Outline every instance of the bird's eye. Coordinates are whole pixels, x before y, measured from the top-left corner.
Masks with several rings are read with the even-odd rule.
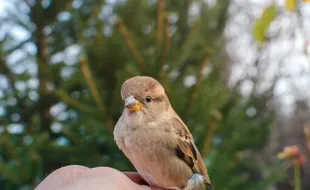
[[[146,102],[148,102],[148,103],[152,101],[152,98],[149,96],[146,97]]]

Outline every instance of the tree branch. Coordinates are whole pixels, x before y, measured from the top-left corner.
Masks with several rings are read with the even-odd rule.
[[[40,116],[41,128],[42,130],[44,128],[48,130],[50,135],[52,136],[53,132],[51,131],[52,117],[49,111],[52,105],[52,104],[49,98],[50,94],[48,87],[49,80],[48,79],[48,73],[49,75],[48,68],[48,58],[49,60],[48,53],[48,47],[45,35],[44,36],[43,26],[37,25],[37,29],[34,33],[35,38],[35,42],[37,49],[37,59],[38,69],[39,89],[40,103],[39,112]]]
[[[164,35],[163,50],[160,63],[160,67],[159,67],[161,70],[167,58],[170,46],[170,38],[169,34],[170,30],[168,18],[168,15],[165,15],[163,22],[164,22]]]
[[[116,24],[120,33],[122,34],[125,40],[131,51],[136,59],[136,60],[140,67],[140,70],[144,73],[146,68],[145,65],[143,58],[137,48],[134,42],[130,33],[126,27],[122,20],[119,19]]]
[[[102,115],[104,115],[105,110],[104,105],[101,98],[99,93],[98,88],[97,88],[93,78],[90,70],[89,69],[88,62],[85,57],[83,57],[80,62],[82,71],[87,83],[90,90],[92,94],[94,99],[98,106],[100,110]]]
[[[214,135],[215,131],[217,127],[214,120],[211,120],[211,121],[208,126],[209,130],[208,131],[207,137],[206,135],[204,142],[203,149],[202,153],[203,157],[207,157],[209,152],[209,150],[211,146],[212,139]]]
[[[69,95],[63,90],[57,90],[55,93],[61,100],[77,109],[79,111],[90,114],[96,114],[96,111],[93,110],[95,109],[91,107],[80,102],[76,100],[71,98],[70,95]]]
[[[197,30],[199,29],[201,25],[201,21],[200,18],[198,18],[195,23],[188,35],[188,36],[184,38],[186,39],[182,45],[180,51],[180,56],[178,56],[179,58],[175,62],[173,65],[176,66],[180,66],[182,64],[186,64],[185,62],[188,57],[188,55],[192,52],[190,51],[190,47],[192,40],[192,38]],[[173,67],[170,69],[174,68],[176,67]]]
[[[165,0],[158,0],[157,13],[157,42],[158,46],[161,46],[163,39],[163,21],[165,16],[164,13],[165,4]]]

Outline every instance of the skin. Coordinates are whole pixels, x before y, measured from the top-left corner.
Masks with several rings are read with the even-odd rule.
[[[83,166],[71,165],[56,170],[46,177],[34,190],[55,190],[53,189],[62,190],[86,190],[90,189],[103,190],[159,190],[161,189],[154,189],[147,186],[145,182],[137,173],[133,172],[121,172],[115,169],[107,167],[88,168]]]

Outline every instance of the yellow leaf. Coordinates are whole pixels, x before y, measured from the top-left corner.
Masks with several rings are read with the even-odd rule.
[[[277,9],[275,4],[272,5],[266,8],[265,9],[262,14],[261,16],[256,22],[253,29],[253,34],[254,38],[257,42],[261,44],[265,43],[266,39],[266,33],[270,25],[273,21],[275,18],[277,13]]]
[[[286,0],[286,8],[290,11],[292,12],[296,11],[297,4],[297,0]]]

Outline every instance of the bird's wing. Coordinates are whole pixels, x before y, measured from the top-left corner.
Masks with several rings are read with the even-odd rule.
[[[200,154],[193,141],[193,138],[190,132],[187,127],[183,122],[181,119],[174,117],[171,122],[174,129],[179,138],[178,138],[176,150],[176,155],[186,163],[195,173],[199,173],[205,177],[205,181],[211,188],[212,186],[211,181],[208,174],[206,167],[202,158]]]

